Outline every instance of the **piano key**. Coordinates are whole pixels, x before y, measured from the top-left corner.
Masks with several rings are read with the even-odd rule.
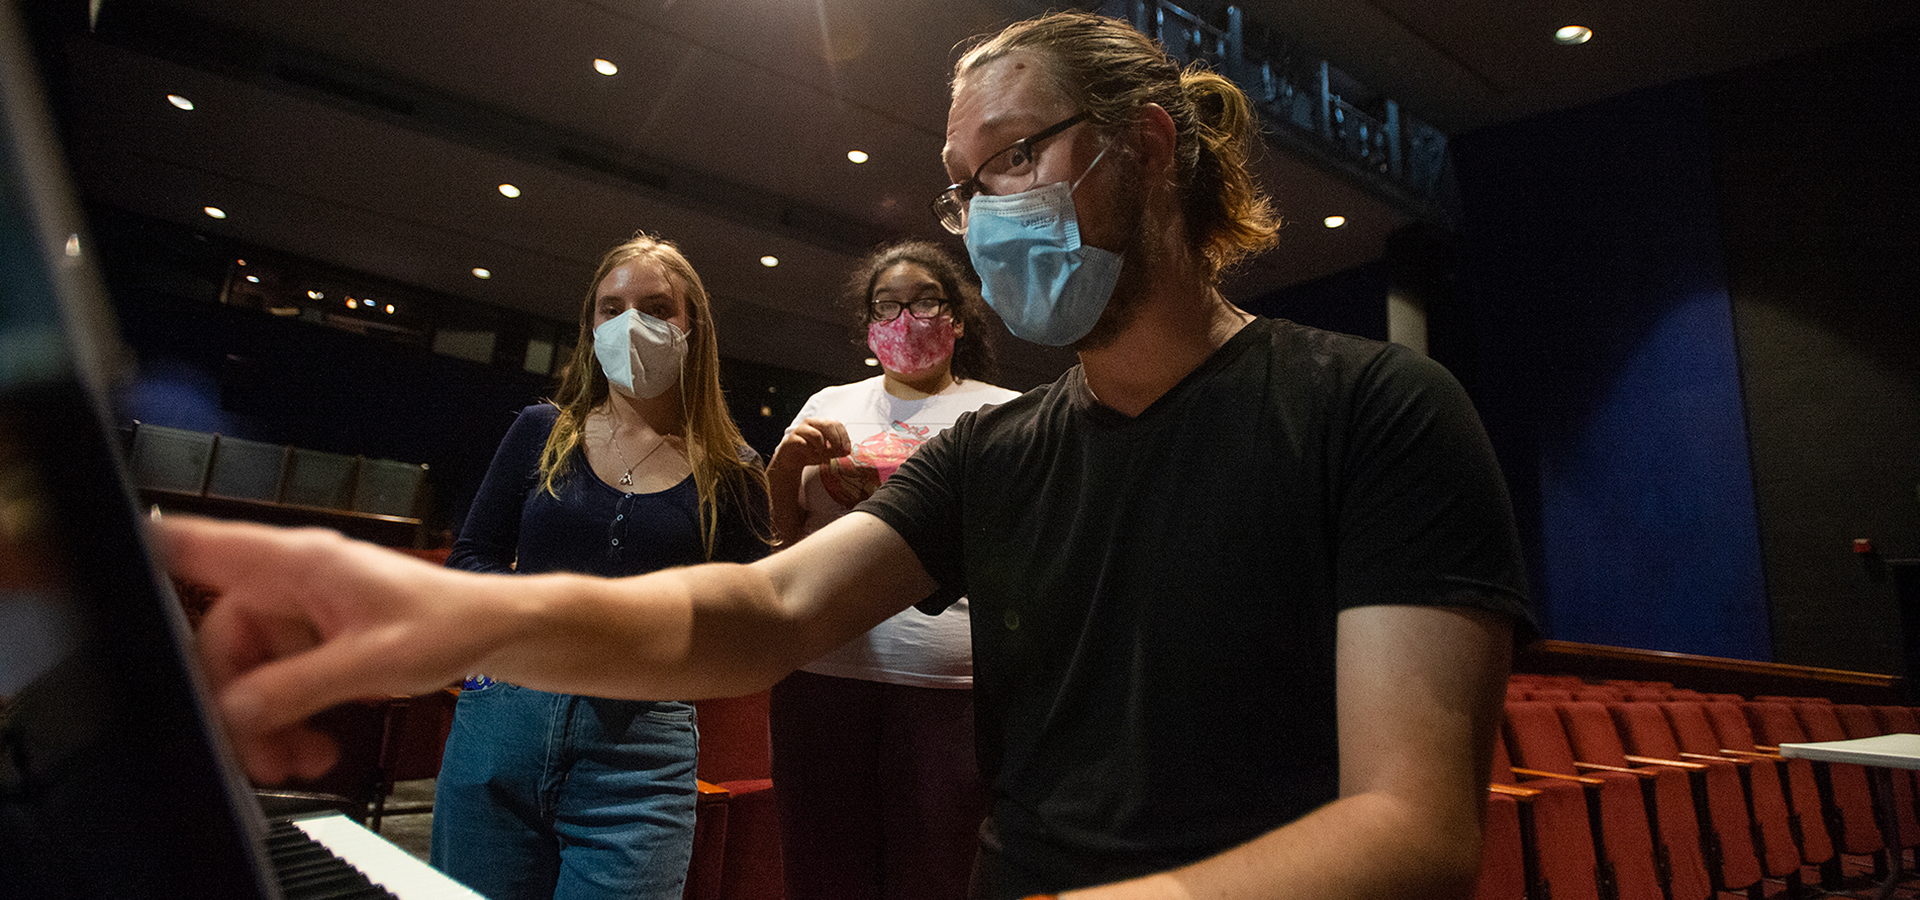
[[[363,874],[369,882],[384,888],[400,900],[487,900],[481,895],[462,885],[344,815],[331,814],[323,816],[293,820],[292,824]]]

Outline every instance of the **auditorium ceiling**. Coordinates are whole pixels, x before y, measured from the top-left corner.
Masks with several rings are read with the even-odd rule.
[[[876,242],[910,235],[951,242],[926,213],[927,199],[948,181],[938,161],[946,110],[945,76],[963,40],[1043,7],[1019,0],[396,0],[96,0],[98,26],[88,32],[78,0],[62,0],[74,10],[51,83],[65,116],[69,154],[86,196],[150,217],[434,293],[565,321],[573,317],[598,252],[642,227],[679,240],[715,295],[724,354],[837,379],[867,375],[831,303],[850,265]],[[1453,134],[1912,25],[1920,5],[1907,0],[1807,3],[1794,0],[1638,0],[1598,3],[1557,0],[1246,0],[1245,13],[1419,118]],[[1279,248],[1234,277],[1229,293],[1246,297],[1379,259],[1386,236],[1409,222],[1408,214],[1310,161],[1279,150],[1266,154],[1261,171],[1289,223]],[[1032,383],[1068,364],[1067,354],[1006,342],[1009,383]],[[1595,32],[1584,46],[1556,45],[1553,30],[1574,22]],[[1338,230],[1319,224],[1328,214],[1346,217]]]

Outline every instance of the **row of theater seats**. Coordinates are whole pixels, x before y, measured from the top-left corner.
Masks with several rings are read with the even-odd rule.
[[[1509,686],[1501,741],[1497,742],[1490,796],[1486,854],[1477,896],[1481,900],[1705,900],[1725,892],[1751,897],[1804,897],[1843,887],[1843,854],[1870,860],[1876,873],[1905,858],[1887,856],[1920,845],[1914,772],[1895,770],[1890,797],[1875,791],[1863,766],[1782,759],[1778,744],[1849,739],[1891,733],[1920,733],[1920,710],[1910,707],[1837,704],[1821,698],[1704,694],[1654,682],[1587,683],[1573,677],[1515,675]],[[1899,834],[1898,846],[1889,847],[1886,830]]]

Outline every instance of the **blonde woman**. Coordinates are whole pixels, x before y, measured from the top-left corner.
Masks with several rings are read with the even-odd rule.
[[[483,572],[575,572],[617,577],[712,560],[749,561],[766,553],[765,477],[726,410],[718,379],[718,355],[708,298],[695,271],[673,244],[642,233],[605,254],[581,311],[579,341],[554,401],[524,408],[497,451],[448,561],[450,567]],[[494,900],[604,897],[679,900],[694,830],[697,733],[690,703],[629,701],[538,691],[473,673],[462,692],[437,787],[431,856],[433,864]]]

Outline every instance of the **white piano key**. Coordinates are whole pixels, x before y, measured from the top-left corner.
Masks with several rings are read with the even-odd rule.
[[[382,886],[403,900],[487,900],[483,896],[452,879],[344,815],[332,814],[324,816],[294,820],[295,825],[367,876],[373,882]]]

